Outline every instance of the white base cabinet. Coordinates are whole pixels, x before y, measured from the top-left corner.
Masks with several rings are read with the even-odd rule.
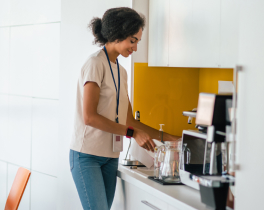
[[[180,210],[170,205],[164,201],[135,186],[134,185],[122,180],[119,178],[117,178],[117,187],[115,196],[111,210],[160,210]]]

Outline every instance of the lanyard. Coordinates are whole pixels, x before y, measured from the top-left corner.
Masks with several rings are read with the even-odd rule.
[[[118,90],[117,88],[114,76],[111,65],[108,55],[107,51],[104,45],[104,49],[106,56],[107,57],[111,72],[112,76],[116,91],[117,95],[116,93],[117,97],[117,103],[116,114],[117,116],[115,120],[117,124],[118,123],[119,123],[118,115],[119,103],[120,87],[120,73],[119,68],[118,59],[116,59],[118,72]]]

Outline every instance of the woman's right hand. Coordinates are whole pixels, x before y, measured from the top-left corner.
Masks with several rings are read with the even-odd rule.
[[[156,146],[152,139],[151,138],[147,133],[143,131],[138,129],[134,129],[134,133],[133,138],[135,139],[139,146],[149,151],[155,152],[154,151],[154,149]]]

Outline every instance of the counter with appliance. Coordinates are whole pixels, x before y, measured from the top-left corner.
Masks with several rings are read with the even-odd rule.
[[[170,210],[192,210],[196,209],[203,210],[209,210],[210,208],[206,207],[206,205],[201,202],[199,190],[196,190],[190,187],[183,185],[169,185],[165,186],[157,183],[149,179],[141,172],[135,171],[135,169],[130,169],[126,166],[119,165],[117,176],[121,179],[118,180],[116,196],[114,202],[113,209],[115,209],[115,205],[119,204],[119,209],[124,209],[128,210],[133,209],[139,210],[143,209]],[[129,192],[132,190],[134,192]]]
[[[175,210],[208,209],[223,210],[230,209],[226,206],[229,187],[235,185],[235,178],[229,174],[230,170],[229,163],[229,147],[231,142],[227,142],[227,137],[230,133],[231,119],[230,115],[232,106],[232,95],[200,93],[198,103],[197,113],[182,113],[190,118],[196,117],[196,124],[199,130],[183,130],[181,143],[168,141],[163,145],[155,147],[154,166],[152,170],[147,168],[119,165],[118,174],[119,179],[117,190],[123,197],[124,202],[118,202],[121,204],[117,209],[135,210],[148,209],[146,206],[150,209],[161,210]],[[116,200],[121,200],[117,193]],[[188,119],[188,123],[192,121]]]

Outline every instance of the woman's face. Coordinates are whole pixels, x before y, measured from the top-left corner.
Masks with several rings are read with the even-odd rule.
[[[140,40],[141,40],[142,34],[142,29],[141,27],[137,34],[135,34],[116,44],[116,49],[118,52],[120,54],[125,57],[127,57],[133,53],[133,51],[137,51],[137,45]]]

